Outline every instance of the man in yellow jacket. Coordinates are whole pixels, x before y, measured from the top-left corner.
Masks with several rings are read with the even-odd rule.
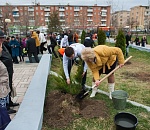
[[[94,48],[92,48],[88,47],[82,50],[81,57],[87,64],[88,66],[91,70],[93,75],[93,78],[92,87],[95,83],[98,87],[100,84],[100,75],[103,74],[107,74],[113,70],[116,66],[118,61],[120,67],[122,67],[124,64],[124,56],[121,49],[117,47],[109,47],[105,45],[99,45]],[[109,96],[111,100],[112,96],[111,98],[111,92],[115,91],[114,90],[115,83],[115,79],[114,74],[111,74],[108,78]],[[95,97],[95,95],[97,91],[97,87],[93,88],[92,90],[92,93],[90,97]]]

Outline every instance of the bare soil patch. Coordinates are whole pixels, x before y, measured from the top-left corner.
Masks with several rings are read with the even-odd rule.
[[[64,128],[67,126],[76,119],[80,117],[85,118],[93,118],[97,117],[106,118],[108,117],[108,109],[103,101],[99,100],[89,99],[84,99],[79,102],[75,100],[75,96],[69,95],[71,94],[66,94],[59,91],[51,91],[46,98],[44,112],[46,113],[44,116],[44,121],[47,125],[48,127],[53,128]]]
[[[142,72],[133,73],[131,72],[123,72],[122,74],[126,76],[124,77],[129,79],[130,78],[135,78],[141,81],[143,81],[150,82],[150,73]]]

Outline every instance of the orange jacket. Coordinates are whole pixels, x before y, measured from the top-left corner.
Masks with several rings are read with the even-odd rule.
[[[59,51],[58,52],[63,56],[64,52],[65,52],[65,48],[61,48],[57,50]]]

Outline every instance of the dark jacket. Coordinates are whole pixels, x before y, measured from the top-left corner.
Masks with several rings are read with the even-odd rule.
[[[70,33],[68,35],[68,42],[73,42],[73,35],[74,34]]]
[[[26,42],[26,49],[28,53],[37,52],[36,43],[35,39],[33,38],[29,38]]]
[[[84,42],[84,46],[87,47],[92,47],[90,48],[94,47],[94,42],[90,37],[86,37]]]
[[[2,57],[1,55],[0,59],[6,67],[8,72],[8,74],[13,74],[13,63],[12,58],[8,50],[7,49],[4,45],[3,43],[2,47],[3,51],[2,49]]]
[[[131,35],[128,35],[127,33],[126,38],[126,46],[130,45],[129,44],[129,41],[131,41]]]
[[[57,44],[57,43],[56,39],[51,36],[51,38],[50,36],[51,45],[56,46]]]
[[[20,46],[19,42],[15,39],[14,40],[10,40],[9,45],[11,48],[12,53],[12,57],[17,56],[19,56],[19,50]]]

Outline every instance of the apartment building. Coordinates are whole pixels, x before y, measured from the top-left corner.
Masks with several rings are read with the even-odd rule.
[[[45,26],[47,25],[49,21],[49,17],[54,11],[58,11],[59,13],[59,17],[61,24],[62,28],[82,29],[92,28],[96,28],[98,26],[105,27],[110,26],[110,13],[111,7],[109,6],[99,6],[95,4],[96,5],[90,6],[68,5],[40,5],[39,3],[35,5],[6,5],[0,6],[0,21],[2,22],[7,18],[11,19],[11,21],[10,25],[13,26],[26,26],[30,27],[39,26]]]
[[[117,11],[113,13],[112,14],[112,21],[111,22],[112,26],[116,28],[116,29],[120,28],[124,28],[128,27],[129,23],[130,15],[130,11],[124,10],[120,11]]]
[[[130,22],[131,28],[137,29],[135,28],[140,28],[144,29],[144,20],[145,14],[144,16],[145,12],[145,8],[146,10],[145,6],[135,6],[131,8],[130,17]]]

